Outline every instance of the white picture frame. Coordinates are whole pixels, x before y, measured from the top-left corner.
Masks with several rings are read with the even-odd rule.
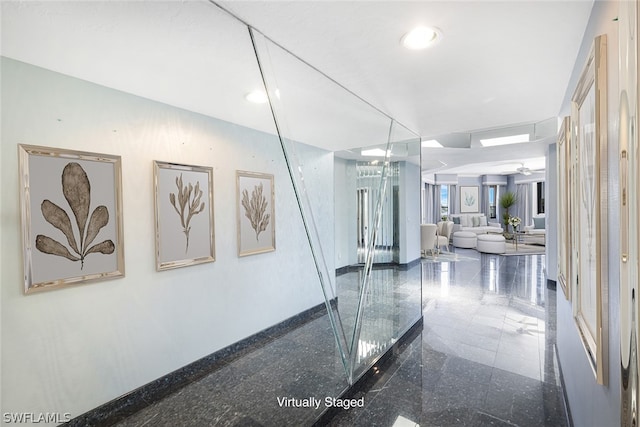
[[[479,213],[479,186],[460,186],[460,213]]]

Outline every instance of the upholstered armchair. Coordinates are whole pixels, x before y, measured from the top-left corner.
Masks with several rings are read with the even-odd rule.
[[[432,257],[436,248],[436,240],[437,224],[421,224],[421,255],[425,256],[428,250],[429,252],[430,250]]]
[[[449,244],[453,228],[454,222],[452,221],[440,221],[437,225],[437,236],[436,247],[439,249],[444,246],[449,253],[450,251]]]

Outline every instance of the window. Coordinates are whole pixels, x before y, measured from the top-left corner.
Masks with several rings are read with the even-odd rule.
[[[441,185],[440,188],[440,196],[441,202],[440,200],[441,210],[441,216],[444,216],[449,214],[449,189],[448,185]]]
[[[545,213],[545,183],[543,182],[537,182],[536,185],[536,192],[537,210],[536,214],[541,214]]]
[[[494,219],[496,218],[497,212],[496,204],[497,196],[497,185],[491,185],[488,187],[489,209],[489,218]]]

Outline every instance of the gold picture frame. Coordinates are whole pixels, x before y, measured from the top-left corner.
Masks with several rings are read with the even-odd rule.
[[[213,179],[213,168],[158,161],[154,161],[155,240],[156,270],[160,271],[211,262],[215,261],[215,237]]]
[[[123,277],[125,273],[123,240],[121,174],[121,156],[28,145],[18,145],[20,180],[20,197],[22,232],[25,294],[83,283]]]
[[[238,253],[239,257],[275,251],[275,201],[274,176],[270,174],[244,171],[236,171],[237,217],[237,231]]]
[[[603,385],[607,384],[608,327],[607,222],[607,91],[606,55],[607,49],[606,34],[596,37],[572,99],[572,149],[571,156],[573,164],[571,224],[571,241],[572,255],[571,264],[573,315],[597,382]]]
[[[558,217],[558,259],[557,263],[558,273],[557,277],[560,285],[567,300],[571,300],[570,271],[571,265],[570,261],[569,250],[571,246],[571,217],[570,188],[572,183],[571,178],[570,150],[571,138],[571,121],[570,117],[564,117],[558,136],[556,149],[557,155],[557,164],[558,188],[557,195]]]

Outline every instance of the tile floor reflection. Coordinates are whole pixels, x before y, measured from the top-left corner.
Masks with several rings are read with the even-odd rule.
[[[406,345],[403,352],[362,392],[366,403],[364,408],[341,413],[330,422],[335,426],[392,426],[397,425],[447,426],[567,426],[558,372],[554,356],[555,334],[555,291],[547,289],[543,272],[544,256],[536,255],[505,257],[460,249],[458,261],[423,263],[424,326],[422,334]]]
[[[406,269],[396,267],[374,268],[371,273],[368,286],[369,291],[363,301],[364,305],[357,354],[354,360],[355,366],[355,378],[359,377],[388,348],[408,329],[418,320],[421,314],[421,268],[419,264],[412,268]],[[338,312],[344,328],[345,335],[350,342],[353,335],[363,273],[362,269],[338,276],[337,281]]]
[[[286,399],[306,400],[312,397],[323,401],[327,397],[339,397],[348,386],[344,367],[326,311],[318,314],[317,318],[286,334],[272,337],[267,344],[260,346],[173,394],[120,421],[117,426],[201,426],[205,425],[256,426],[311,426],[327,408],[324,403],[316,408],[286,406]],[[355,360],[357,376],[364,371],[412,325],[421,317],[421,265],[417,264],[413,268],[405,269],[397,267],[375,268],[372,273],[364,305],[358,349]],[[346,338],[350,340],[353,334],[363,270],[356,269],[337,278],[337,315],[342,321]]]
[[[364,397],[365,406],[344,411],[325,423],[332,426],[397,426],[404,425],[441,426],[566,426],[566,418],[554,355],[555,335],[555,291],[547,289],[543,270],[545,257],[537,255],[505,257],[461,249],[445,262],[424,262],[407,271],[377,272],[376,291],[367,302],[378,316],[363,319],[363,342],[378,346],[393,340],[394,330],[401,328],[416,315],[412,311],[422,297],[424,328],[401,347],[380,371],[362,385],[355,398]],[[311,426],[324,409],[279,407],[277,399],[281,395],[301,398],[336,396],[347,386],[328,317],[324,315],[227,364],[217,371],[120,422],[118,426],[193,426],[214,425],[237,426]],[[343,276],[338,285],[340,314],[347,329],[355,315],[355,299],[360,280],[356,272]],[[363,351],[360,362],[366,364],[370,355]],[[422,274],[422,294],[418,284]]]

